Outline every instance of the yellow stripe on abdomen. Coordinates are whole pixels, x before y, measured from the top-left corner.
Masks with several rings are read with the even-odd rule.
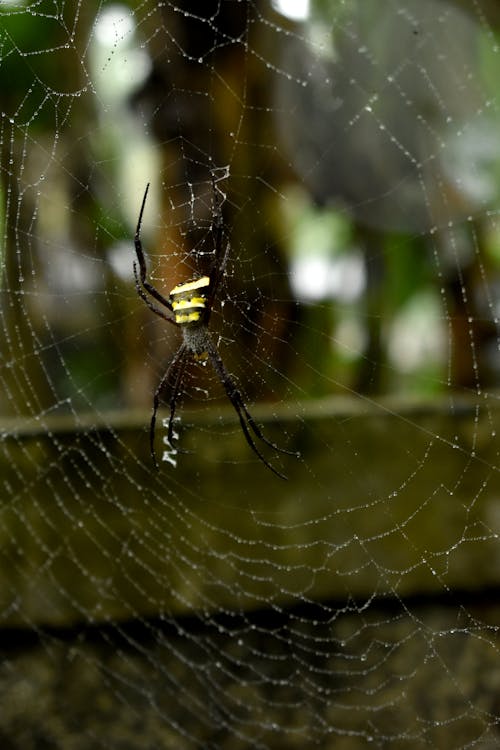
[[[200,321],[201,315],[201,310],[194,310],[190,312],[175,313],[175,322],[180,325],[196,322]]]
[[[172,306],[173,310],[180,310],[190,308],[192,307],[197,308],[205,308],[205,298],[201,297],[192,297],[187,299],[175,300],[172,301]]]
[[[178,285],[171,290],[170,295],[171,296],[182,294],[206,287],[210,284],[210,278],[207,276],[206,276],[193,280],[193,281]]]

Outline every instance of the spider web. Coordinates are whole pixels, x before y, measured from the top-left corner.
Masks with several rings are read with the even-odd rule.
[[[0,739],[12,748],[364,748],[493,748],[499,744],[499,471],[497,430],[499,365],[499,11],[491,0],[361,0],[160,2],[5,2],[0,2],[1,152],[0,416],[1,550],[0,622],[2,637]],[[165,296],[174,286],[213,270],[215,191],[223,198],[224,235],[231,248],[210,322],[212,339],[265,437],[301,458],[279,454],[255,438],[266,459],[289,479],[284,482],[271,473],[246,444],[237,417],[210,365],[191,361],[182,380],[176,414],[177,450],[165,444],[166,427],[158,419],[156,441],[161,471],[154,471],[147,441],[153,393],[181,341],[180,332],[152,314],[135,291],[133,238],[145,185],[151,183],[141,227],[149,280]]]

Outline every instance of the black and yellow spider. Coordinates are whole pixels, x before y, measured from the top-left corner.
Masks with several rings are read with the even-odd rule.
[[[276,451],[291,455],[297,454],[279,447],[265,437],[249,412],[237,387],[226,369],[208,330],[208,326],[215,297],[226,267],[229,251],[229,243],[224,244],[224,235],[221,208],[221,193],[213,179],[214,203],[211,229],[214,239],[214,257],[209,274],[175,286],[165,298],[146,278],[147,270],[140,237],[141,224],[149,186],[147,184],[140,210],[135,236],[135,247],[139,268],[133,263],[137,292],[151,310],[166,321],[180,327],[182,334],[182,342],[154,392],[153,403],[153,412],[150,425],[150,450],[154,465],[158,468],[154,445],[156,418],[162,394],[170,386],[170,414],[167,433],[168,442],[174,447],[173,425],[176,405],[187,363],[191,359],[198,361],[209,360],[239,418],[241,428],[248,444],[258,457],[273,473],[282,478],[287,479],[269,463],[257,447],[249,429],[265,444]],[[164,311],[151,301],[150,296],[163,307]]]

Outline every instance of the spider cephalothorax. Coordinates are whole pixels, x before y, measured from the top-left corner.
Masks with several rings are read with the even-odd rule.
[[[250,431],[264,443],[276,451],[292,455],[296,454],[280,447],[266,438],[248,411],[241,395],[232,378],[226,369],[208,330],[208,325],[215,297],[227,263],[230,244],[224,243],[221,207],[222,194],[212,179],[214,194],[214,205],[211,230],[214,237],[214,258],[208,275],[198,277],[174,287],[166,298],[147,280],[145,259],[140,238],[141,223],[149,187],[147,184],[142,202],[135,234],[135,247],[139,268],[133,263],[137,292],[151,310],[166,321],[175,325],[181,329],[183,340],[156,389],[153,399],[153,411],[150,427],[150,449],[154,464],[158,468],[154,446],[156,417],[163,392],[170,386],[170,413],[167,435],[170,445],[174,445],[173,428],[176,404],[182,384],[183,377],[188,360],[202,361],[209,360],[238,416],[243,433],[249,445],[263,463],[279,477],[286,478],[268,462],[257,447]]]

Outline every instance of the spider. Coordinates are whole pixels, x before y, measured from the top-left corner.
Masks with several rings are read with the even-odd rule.
[[[170,412],[167,434],[168,443],[175,448],[173,429],[176,406],[187,364],[190,359],[200,362],[209,360],[214,370],[238,416],[242,431],[248,444],[265,466],[281,479],[287,479],[267,461],[257,446],[251,432],[266,445],[278,452],[297,456],[295,452],[284,449],[267,439],[249,412],[240,392],[231,376],[227,371],[209,332],[209,321],[216,294],[225,270],[229,253],[229,242],[224,247],[224,237],[221,205],[223,198],[212,177],[214,196],[211,231],[214,239],[214,258],[208,275],[198,276],[188,282],[177,285],[170,292],[168,297],[163,296],[147,279],[147,269],[140,236],[142,219],[149,188],[147,184],[140,210],[134,240],[139,269],[134,261],[133,266],[137,293],[156,315],[180,328],[182,333],[182,342],[167,368],[154,393],[153,410],[150,426],[150,451],[154,466],[158,469],[154,443],[157,412],[164,391],[171,385],[170,402]]]

